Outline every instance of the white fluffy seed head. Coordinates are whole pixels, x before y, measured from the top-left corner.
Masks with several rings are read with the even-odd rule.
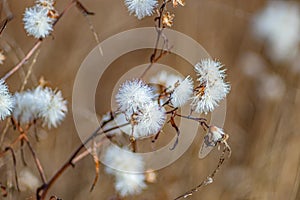
[[[188,76],[182,81],[177,83],[175,87],[175,88],[171,94],[171,103],[175,108],[180,107],[184,105],[190,100],[193,93],[193,82],[190,76]]]
[[[3,120],[10,115],[13,109],[14,105],[14,100],[8,89],[8,88],[4,80],[0,79],[0,119]]]
[[[53,30],[53,24],[55,20],[55,19],[50,18],[48,15],[48,9],[44,7],[39,5],[36,5],[30,8],[26,8],[23,19],[24,25],[24,27],[28,35],[34,36],[36,38],[44,38],[48,36]]]
[[[158,1],[156,0],[125,0],[125,4],[127,7],[130,14],[133,14],[140,20],[145,17],[147,16],[151,16],[154,12],[154,10],[157,6],[158,5]]]
[[[39,86],[33,90],[29,90],[19,93],[15,93],[14,97],[15,99],[15,108],[13,112],[13,117],[17,120],[22,124],[27,124],[31,122],[36,119],[42,119],[44,125],[48,125],[48,128],[55,127],[63,120],[67,111],[67,107],[66,106],[67,102],[63,99],[60,91],[54,91],[48,87],[44,88]]]
[[[29,191],[34,191],[39,187],[40,183],[39,179],[28,169],[27,168],[23,168],[20,173],[19,176],[19,182],[20,190],[22,191],[31,190]]]
[[[163,86],[168,90],[166,91],[170,91],[174,89],[177,82],[180,82],[184,79],[178,75],[172,74],[165,71],[162,71],[155,75],[156,76],[151,77],[150,82],[153,83],[158,84]]]
[[[224,66],[219,62],[209,59],[205,59],[195,65],[195,71],[197,72],[199,84],[200,91],[197,92],[193,98],[192,107],[195,112],[208,114],[208,112],[212,112],[222,99],[224,99],[230,90],[230,85],[224,81],[225,76],[226,78],[225,70],[221,68]]]
[[[105,169],[106,172],[115,176],[116,180],[115,183],[115,187],[119,194],[124,197],[125,196],[139,194],[146,186],[145,182],[144,169],[144,162],[141,156],[120,148],[112,145],[108,147],[104,155],[104,163],[107,165]]]
[[[144,163],[143,159],[140,155],[133,153],[126,149],[122,149],[117,146],[113,145],[110,145],[106,150],[103,158],[104,162],[107,166],[105,170],[106,170],[106,172],[110,174],[114,174],[114,175],[119,172],[130,173],[143,173],[144,171]]]
[[[41,117],[43,121],[43,125],[47,125],[48,127],[49,128],[54,127],[56,128],[58,124],[62,123],[61,122],[65,117],[67,110],[67,101],[63,99],[61,92],[62,91],[53,91],[52,89],[48,88],[44,88],[43,92],[46,101],[40,112],[40,117]]]
[[[277,61],[293,59],[297,55],[297,51],[299,51],[300,33],[300,6],[298,2],[294,1],[268,1],[266,8],[261,11],[254,16],[253,21],[253,25],[254,31],[256,36],[262,40],[267,43],[267,52],[272,60]]]
[[[116,177],[115,188],[122,197],[128,196],[129,195],[133,195],[140,194],[144,188],[145,189],[147,186],[145,182],[145,176],[142,174],[135,174],[123,173],[119,173]]]
[[[147,104],[152,101],[153,97],[154,99],[153,89],[141,80],[130,80],[132,81],[127,81],[121,85],[121,86],[116,96],[116,102],[118,103],[120,111],[126,113],[129,117],[134,113],[141,109]]]
[[[133,119],[130,119],[132,123],[133,128],[133,132],[132,134],[136,139],[139,138],[147,137],[154,134],[158,133],[162,128],[166,120],[166,112],[164,108],[159,106],[156,102],[151,102],[143,107],[143,109],[139,110],[140,111],[135,114],[134,113]]]
[[[35,97],[32,92],[33,91],[27,90],[29,91],[26,91],[19,93],[18,92],[14,94],[15,104],[15,108],[13,112],[13,116],[21,125],[27,124],[38,118],[38,116],[40,108],[40,99]]]

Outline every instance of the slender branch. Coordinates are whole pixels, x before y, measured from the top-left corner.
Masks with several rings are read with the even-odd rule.
[[[38,39],[34,45],[21,61],[14,67],[1,78],[4,80],[5,80],[15,73],[19,69],[29,60],[34,53],[39,47],[42,43],[43,41],[42,39]],[[53,24],[53,28],[57,23],[72,6],[76,4],[77,0],[72,0],[65,8],[61,13]]]
[[[158,17],[157,17],[153,20],[157,23],[156,26],[157,36],[154,49],[153,52],[150,57],[150,63],[144,71],[140,77],[142,79],[150,69],[153,65],[155,63],[165,55],[168,53],[169,53],[169,49],[165,50],[162,49],[162,50],[158,56],[157,57],[159,41],[163,34],[164,27],[162,24],[162,20],[163,14],[166,8],[166,5],[172,0],[164,0],[162,4],[158,10]],[[163,37],[164,41],[164,45],[163,45],[164,47],[167,43],[166,37]]]
[[[212,183],[215,176],[220,169],[226,159],[226,155],[225,157],[226,152],[229,152],[230,154],[231,150],[227,147],[229,146],[225,145],[223,150],[220,156],[219,161],[217,166],[214,170],[209,176],[199,184],[198,185],[187,192],[181,195],[174,199],[175,200],[177,200],[183,198],[189,198],[187,197],[194,195],[192,194],[198,191],[203,187]]]
[[[18,178],[17,174],[16,161],[16,157],[14,151],[11,147],[6,147],[5,150],[5,152],[10,151],[13,159],[13,163],[14,169],[15,179],[17,190],[20,191],[19,186]]]
[[[26,74],[20,90],[20,92],[24,91],[25,87],[32,72],[33,67],[35,64],[37,60],[38,55],[39,57],[40,50],[39,50],[36,52],[31,64],[30,65]]]
[[[27,166],[26,159],[25,161],[24,147],[24,140],[21,140],[20,145],[21,155],[21,159],[24,166]]]
[[[88,143],[93,139],[98,136],[103,134],[130,124],[131,123],[127,123],[122,125],[110,128],[110,129],[99,131],[102,129],[103,125],[103,124],[98,127],[83,143],[79,146],[71,156],[62,166],[53,176],[49,181],[38,188],[37,191],[36,196],[37,200],[44,200],[46,196],[48,191],[59,177],[63,174],[63,172],[71,166],[73,167],[75,166],[73,161],[79,153],[85,146]]]
[[[30,151],[33,157],[39,173],[42,181],[44,183],[46,183],[46,179],[44,171],[40,161],[37,156],[36,153],[33,148],[30,142],[27,137],[26,135],[23,139],[23,141],[24,139],[26,143],[29,148]]]
[[[3,76],[2,79],[5,80],[11,76],[12,75],[26,63],[34,53],[39,47],[41,45],[43,40],[39,39],[35,44],[33,47],[19,63]]]

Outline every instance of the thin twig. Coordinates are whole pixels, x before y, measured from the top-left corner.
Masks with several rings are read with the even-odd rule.
[[[98,136],[116,129],[129,125],[129,123],[127,123],[122,125],[114,127],[111,128],[106,130],[102,130],[103,124],[96,129],[84,142],[80,145],[70,157],[62,166],[52,177],[49,181],[41,186],[37,189],[36,196],[37,200],[44,200],[48,192],[48,191],[59,177],[63,174],[65,170],[72,166],[74,167],[74,160],[79,153],[85,146],[88,143],[94,138]]]
[[[165,55],[170,52],[170,49],[164,50],[164,48],[161,50],[159,55],[157,56],[159,41],[163,34],[164,27],[162,23],[162,20],[163,14],[166,8],[166,5],[172,0],[164,0],[162,4],[158,10],[158,17],[157,17],[153,20],[157,23],[156,26],[157,36],[154,49],[153,52],[150,57],[150,63],[144,71],[140,77],[142,79],[150,69],[153,65],[155,63]],[[168,40],[167,42],[166,37],[163,37],[164,41],[163,48],[167,44]]]
[[[175,122],[175,118],[174,117],[176,116],[172,115],[170,121],[170,122],[172,126],[176,131],[176,139],[173,145],[170,149],[170,150],[174,150],[178,143],[179,139],[180,131],[178,127]]]
[[[23,139],[24,139],[27,145],[28,146],[31,153],[33,157],[39,173],[42,181],[44,183],[46,183],[46,179],[44,171],[40,161],[37,156],[36,153],[33,148],[30,142],[27,137],[26,135]]]
[[[2,132],[0,142],[0,147],[1,147],[5,137],[10,125],[11,121],[9,118],[6,120],[5,126]]]
[[[25,161],[24,147],[24,140],[21,140],[20,144],[21,154],[21,159],[24,166],[27,166],[26,159]]]
[[[220,156],[219,161],[217,166],[214,170],[208,177],[195,187],[189,191],[175,198],[174,200],[177,200],[183,198],[187,198],[193,195],[193,193],[197,192],[198,191],[203,187],[207,185],[212,183],[215,176],[220,169],[220,168],[223,164],[226,159],[226,152],[229,152],[230,154],[231,150],[227,148],[229,147],[225,145],[223,150]]]
[[[93,139],[92,146],[92,155],[95,166],[95,177],[92,185],[90,189],[90,192],[92,192],[97,182],[99,177],[99,173],[100,163],[96,150],[96,145],[94,140]]]
[[[39,57],[40,50],[38,50],[35,54],[35,55],[30,66],[29,66],[28,70],[26,74],[20,90],[20,92],[24,91],[25,87],[32,72],[33,67],[35,64],[37,60],[38,55]]]
[[[3,76],[2,79],[5,80],[11,76],[12,75],[26,63],[30,58],[33,54],[39,47],[42,43],[42,40],[38,40],[33,47],[19,63]]]
[[[42,43],[43,41],[42,39],[38,39],[34,45],[20,62],[8,72],[1,78],[4,80],[5,80],[11,76],[12,75],[26,63],[31,57],[34,53],[39,47]],[[72,0],[64,9],[53,24],[53,28],[57,23],[72,6],[75,5],[77,1],[76,0]]]
[[[17,190],[20,191],[19,186],[18,178],[17,173],[16,161],[16,157],[14,151],[11,147],[6,147],[5,150],[5,152],[10,151],[13,159],[13,164],[14,168],[13,166],[14,169],[15,179]]]

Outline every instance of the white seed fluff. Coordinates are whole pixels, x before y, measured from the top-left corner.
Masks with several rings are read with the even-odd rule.
[[[3,120],[10,115],[13,109],[14,105],[14,100],[8,89],[8,88],[5,82],[1,78],[0,83],[0,119]]]
[[[19,177],[19,182],[20,190],[23,191],[28,191],[26,190],[34,191],[39,187],[40,183],[39,179],[27,168],[25,168],[21,170]]]
[[[120,89],[116,95],[116,102],[117,102],[119,106],[119,110],[122,112],[126,112],[130,118],[133,113],[134,113],[141,109],[147,104],[152,101],[153,97],[154,99],[153,89],[141,80],[130,80],[132,81],[127,81],[121,85]]]
[[[120,195],[124,197],[124,196],[138,194],[142,191],[142,189],[146,188],[144,172],[144,162],[141,156],[136,154],[112,145],[108,147],[104,155],[104,163],[107,165],[105,169],[106,172],[115,176],[116,180],[115,185],[116,190],[118,191]]]
[[[268,54],[272,60],[277,61],[293,59],[297,54],[299,44],[300,40],[300,5],[298,2],[290,1],[268,1],[266,8],[265,8],[254,16],[253,21],[253,27],[255,35],[264,41],[267,45]]]
[[[187,76],[184,80],[178,83],[175,88],[171,94],[171,103],[175,108],[180,107],[184,105],[190,100],[193,93],[193,82],[190,76]]]
[[[40,116],[41,117],[43,121],[43,125],[47,125],[48,127],[49,128],[54,127],[56,128],[58,124],[62,123],[61,122],[65,117],[67,110],[67,101],[63,99],[61,92],[62,91],[54,91],[47,87],[40,91],[42,91],[45,99],[45,103],[44,105],[41,109],[39,117]]]
[[[168,91],[173,90],[175,88],[175,84],[178,82],[180,82],[184,79],[181,76],[166,72],[167,71],[162,71],[150,78],[150,83],[158,84],[164,86],[167,90]]]
[[[39,86],[33,90],[29,90],[19,93],[15,93],[14,97],[15,99],[15,108],[13,112],[13,117],[17,120],[22,124],[26,124],[31,122],[36,119],[42,119],[43,125],[47,125],[48,128],[55,127],[63,120],[67,111],[66,102],[63,98],[60,91],[54,91],[48,87],[44,88]]]
[[[13,112],[13,116],[21,125],[26,124],[32,122],[33,120],[38,118],[38,116],[41,104],[40,99],[35,97],[32,92],[33,91],[27,90],[29,91],[26,91],[19,93],[18,92],[14,94],[15,104],[15,108]]]
[[[130,195],[134,195],[139,194],[141,193],[143,189],[145,189],[147,185],[144,183],[145,178],[144,174],[135,174],[123,173],[119,173],[116,177],[115,189],[117,190],[119,194],[123,197]]]
[[[158,1],[156,0],[125,0],[125,4],[127,7],[130,14],[134,14],[140,20],[145,17],[147,16],[151,16],[154,12],[154,10],[157,6],[158,5]]]
[[[205,59],[200,62],[196,64],[194,68],[196,72],[198,77],[199,85],[204,87],[203,94],[201,93],[194,95],[192,103],[192,107],[195,112],[208,114],[208,112],[212,112],[222,99],[224,99],[230,90],[230,85],[224,81],[225,76],[226,78],[225,70],[221,68],[224,66],[219,62],[209,59]]]
[[[44,7],[39,5],[35,5],[35,6],[30,8],[26,8],[23,19],[24,25],[24,27],[28,35],[34,36],[36,38],[44,38],[50,34],[53,30],[53,24],[55,20],[49,17],[48,16],[48,9]]]
[[[130,119],[134,121],[133,126],[133,135],[136,139],[139,138],[145,137],[158,133],[162,128],[166,120],[166,112],[164,108],[159,106],[156,102],[152,102],[144,106],[144,108],[137,113],[135,114],[134,119]]]

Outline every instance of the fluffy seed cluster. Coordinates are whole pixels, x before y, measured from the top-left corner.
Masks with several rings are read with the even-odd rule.
[[[267,48],[269,56],[275,61],[279,61],[293,58],[297,52],[300,40],[300,4],[295,1],[269,1],[265,9],[255,15],[253,21],[253,26],[255,34],[262,40],[267,42]]]
[[[125,133],[132,135],[136,138],[146,137],[152,134],[156,134],[163,126],[165,122],[166,118],[165,109],[159,106],[157,102],[154,100],[155,96],[152,88],[140,80],[134,80],[130,81],[127,81],[123,84],[121,86],[116,96],[116,100],[119,106],[119,110],[126,116],[126,120],[131,123],[131,126],[133,126],[133,132]]]
[[[125,0],[125,4],[127,7],[130,14],[133,14],[140,20],[145,17],[147,16],[151,16],[153,14],[154,10],[157,6],[158,5],[158,1],[156,0]]]
[[[184,79],[178,75],[173,74],[165,71],[161,71],[150,79],[150,83],[153,83],[158,84],[163,86],[168,90],[166,91],[170,91],[174,89],[177,82],[180,82]]]
[[[3,120],[10,115],[13,109],[14,105],[14,100],[11,95],[5,82],[1,78],[0,83],[0,119]]]
[[[224,99],[230,90],[230,85],[224,81],[225,76],[226,78],[225,70],[221,68],[224,66],[219,62],[209,59],[205,59],[200,62],[196,64],[194,68],[196,72],[198,77],[199,87],[197,92],[193,98],[192,107],[195,112],[208,114],[208,112],[212,112],[221,100]]]
[[[107,148],[104,157],[104,162],[108,165],[105,169],[107,173],[115,176],[115,188],[122,197],[126,196],[131,195],[139,194],[145,187],[146,189],[144,170],[144,163],[142,157],[138,155],[128,151],[115,146],[111,146]]]
[[[23,19],[24,25],[24,27],[28,35],[34,36],[36,38],[44,38],[48,36],[53,30],[53,24],[55,21],[55,17],[57,13],[54,8],[54,1],[52,0],[37,0],[35,6],[28,8],[26,8]]]
[[[143,109],[136,113],[133,119],[133,123],[135,123],[133,130],[133,136],[136,138],[146,137],[150,135],[155,134],[159,132],[163,126],[166,120],[166,116],[165,112],[166,112],[164,108],[159,106],[156,102],[152,102],[148,104],[146,104],[143,108]]]
[[[190,76],[187,76],[183,81],[179,82],[176,84],[175,88],[171,94],[171,103],[176,109],[176,107],[180,107],[184,105],[190,100],[193,93],[193,82]]]
[[[128,115],[130,115],[136,112],[154,99],[154,96],[153,89],[145,83],[143,81],[134,79],[135,80],[127,81],[122,84],[116,96],[116,102],[118,103],[120,112],[125,112],[130,114]]]
[[[61,91],[54,91],[50,88],[46,87],[46,88],[39,86],[33,90],[29,90],[19,93],[15,93],[14,97],[15,101],[15,108],[13,112],[13,117],[17,120],[22,124],[26,124],[31,122],[36,119],[41,119],[43,122],[43,126],[48,126],[48,128],[57,127],[65,117],[67,110],[67,101],[63,99]]]

